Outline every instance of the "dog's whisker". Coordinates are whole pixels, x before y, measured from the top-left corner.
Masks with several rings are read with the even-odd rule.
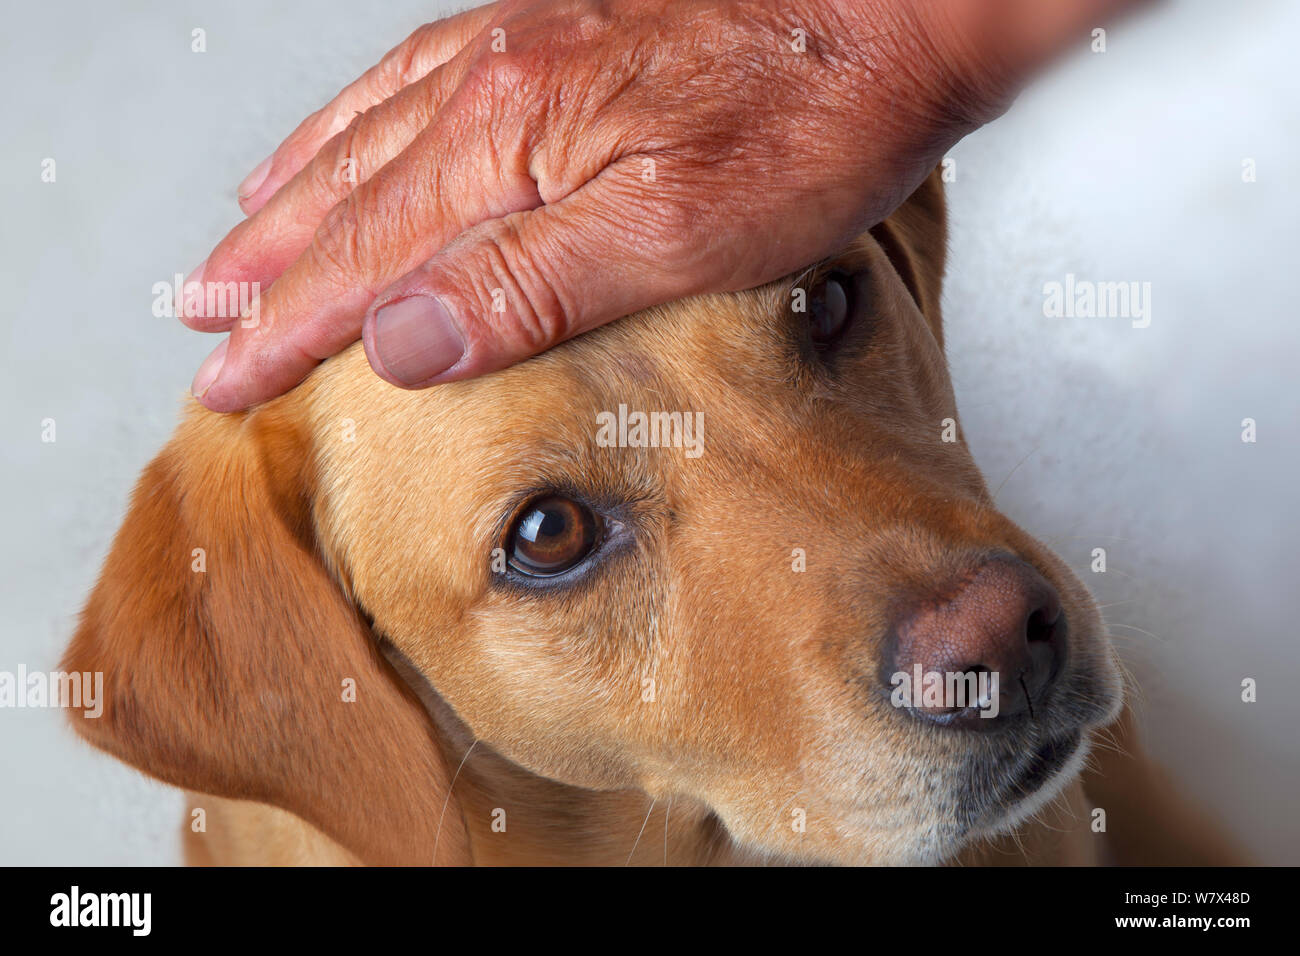
[[[433,851],[433,859],[436,863],[441,831],[446,812],[457,780],[461,771],[478,742],[477,737],[470,745],[457,768],[449,784],[440,816],[437,831],[436,829]]]
[[[645,817],[636,839],[630,852],[627,860],[625,866],[630,865],[638,845],[652,814],[656,800],[652,798]]]
[[[1106,574],[1118,576],[1139,586],[1146,586],[1146,581],[1131,573],[1114,567],[1107,567]]]
[[[1020,467],[1041,448],[1041,442],[1023,456],[1020,460],[1010,471],[994,491],[991,497],[996,503],[998,495],[1002,489]]]
[[[1134,756],[1132,752],[1119,743],[1111,728],[1102,728],[1094,732],[1097,736],[1093,737],[1093,750],[1113,753],[1123,757],[1130,758]],[[1092,761],[1094,755],[1090,753],[1088,760]]]
[[[1133,625],[1111,622],[1107,622],[1107,629],[1117,627],[1133,630],[1150,637],[1160,643],[1166,643],[1167,639],[1145,629]]]
[[[1029,862],[1029,856],[1027,848],[1024,844],[1022,835],[1020,829],[1012,830],[1011,838],[1020,856],[1027,862]]]
[[[669,820],[671,812],[672,802],[672,797],[670,794],[666,807],[664,821],[664,866],[668,866],[669,860],[668,846],[669,836]]]

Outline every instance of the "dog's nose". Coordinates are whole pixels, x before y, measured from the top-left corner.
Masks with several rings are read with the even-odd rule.
[[[892,636],[892,670],[888,675],[892,699],[899,704],[898,686],[904,682],[911,695],[901,699],[914,713],[943,725],[990,731],[1006,726],[1008,719],[1028,712],[1030,718],[1061,670],[1066,654],[1065,620],[1057,592],[1039,572],[1013,557],[987,560],[952,593],[908,607],[897,620]]]

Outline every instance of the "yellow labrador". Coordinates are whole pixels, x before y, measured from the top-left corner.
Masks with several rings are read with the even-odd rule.
[[[94,745],[192,794],[187,854],[196,863],[653,863],[1228,862],[1231,852],[1141,757],[1127,715],[1110,744],[1103,729],[1121,714],[1121,677],[1092,599],[1059,558],[999,513],[959,433],[938,308],[946,237],[941,186],[933,175],[903,208],[828,263],[753,291],[682,300],[600,330],[495,376],[414,392],[396,390],[372,375],[358,346],[325,363],[296,391],[245,414],[219,416],[192,405],[172,442],[147,469],[66,657],[67,669],[105,673],[105,713],[75,725]],[[946,695],[968,677],[974,696],[955,700]],[[1095,741],[1091,776],[1080,776]]]

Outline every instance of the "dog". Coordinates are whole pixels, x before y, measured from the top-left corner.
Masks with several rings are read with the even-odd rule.
[[[418,391],[396,390],[372,375],[359,345],[324,363],[295,391],[242,414],[215,415],[192,403],[171,444],[146,468],[62,666],[105,675],[103,716],[72,718],[85,740],[160,780],[189,790],[185,851],[191,864],[1034,864],[1235,862],[1235,851],[1140,752],[1117,661],[1094,601],[1065,563],[999,512],[961,434],[944,354],[940,299],[947,236],[942,185],[935,173],[892,215],[827,262],[752,291],[698,296],[645,311],[492,376]],[[911,674],[1000,675],[975,702],[896,697]]]

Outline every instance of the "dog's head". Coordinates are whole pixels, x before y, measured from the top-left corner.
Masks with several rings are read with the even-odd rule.
[[[297,391],[248,414],[224,417],[193,409],[172,443],[146,471],[64,666],[106,673],[105,715],[78,725],[94,743],[161,778],[196,790],[269,802],[296,812],[369,860],[463,860],[466,840],[449,788],[454,768],[418,698],[376,649],[388,642],[482,745],[535,775],[580,787],[686,797],[712,810],[739,844],[786,858],[854,862],[932,862],[1032,811],[1078,768],[1089,732],[1117,712],[1119,675],[1089,594],[1061,561],[998,512],[961,436],[942,350],[939,298],[945,240],[941,189],[933,176],[900,211],[829,263],[754,291],[683,300],[601,330],[497,375],[417,392],[395,390],[372,376],[358,347],[325,364]],[[942,677],[981,674],[996,683]]]

